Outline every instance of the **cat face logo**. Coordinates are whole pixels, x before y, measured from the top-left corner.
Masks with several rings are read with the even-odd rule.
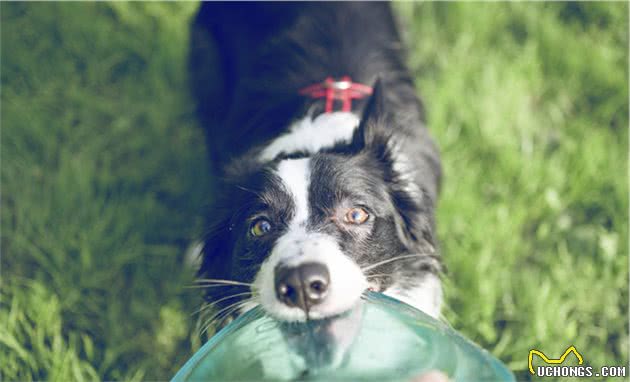
[[[583,358],[573,345],[572,345],[564,352],[560,358],[556,359],[552,359],[548,358],[545,354],[538,350],[534,349],[530,350],[528,358],[528,362],[529,370],[532,375],[536,375],[536,374],[532,365],[533,355],[535,354],[539,356],[545,363],[552,365],[556,365],[560,364],[564,362],[569,353],[573,352],[576,357],[577,357],[579,366],[583,364]]]

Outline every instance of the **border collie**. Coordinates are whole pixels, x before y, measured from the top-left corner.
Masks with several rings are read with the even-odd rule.
[[[440,263],[435,235],[434,212],[441,174],[439,154],[425,127],[423,108],[405,63],[403,47],[389,4],[380,2],[248,3],[203,3],[193,23],[190,62],[192,89],[197,100],[216,183],[213,208],[207,217],[211,228],[205,238],[199,274],[207,289],[207,300],[216,305],[224,317],[232,317],[258,305],[282,322],[313,321],[336,316],[352,308],[367,289],[379,291],[403,301],[437,318],[441,303]]]

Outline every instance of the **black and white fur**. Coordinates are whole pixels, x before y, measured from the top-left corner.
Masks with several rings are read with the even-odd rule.
[[[337,315],[352,307],[368,287],[408,303],[437,318],[442,298],[440,275],[441,266],[436,247],[434,212],[440,181],[439,154],[424,125],[423,109],[404,61],[403,48],[389,4],[380,2],[250,3],[203,3],[194,22],[191,47],[191,81],[207,136],[207,144],[216,178],[216,193],[208,197],[216,202],[208,216],[210,231],[205,238],[200,278],[231,280],[251,284],[251,296],[240,286],[207,289],[207,298],[222,307],[241,301],[237,314],[259,304],[272,315],[284,321],[314,320]],[[305,310],[282,303],[274,291],[274,273],[279,266],[296,266],[310,261],[324,264],[330,272],[330,288],[324,301]],[[300,96],[297,90],[330,77],[338,78],[348,74],[354,82],[375,85],[372,97],[353,101],[353,112],[323,113],[323,101]],[[360,225],[345,224],[343,213],[356,206],[370,213],[367,221]],[[253,237],[250,226],[263,216],[273,228],[263,237]]]

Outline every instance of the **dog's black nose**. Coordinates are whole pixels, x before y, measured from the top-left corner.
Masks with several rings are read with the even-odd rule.
[[[275,269],[275,286],[277,298],[285,304],[291,307],[299,307],[307,313],[311,306],[318,304],[326,298],[327,293],[330,281],[329,273],[327,267],[320,263],[307,263],[294,267],[286,267],[280,266]]]

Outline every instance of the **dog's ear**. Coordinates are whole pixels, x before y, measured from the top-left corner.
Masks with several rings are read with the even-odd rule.
[[[385,179],[388,185],[390,197],[397,212],[395,219],[399,238],[410,250],[419,253],[434,253],[436,244],[434,234],[433,208],[434,202],[429,192],[419,184],[414,184],[414,177],[409,175],[415,173],[418,169],[411,168],[402,151],[397,148],[397,143],[392,135],[394,122],[385,107],[385,88],[381,80],[377,79],[374,85],[372,94],[364,110],[354,143],[365,152],[369,152],[383,167]]]
[[[352,142],[352,147],[358,151],[370,145],[374,142],[379,126],[384,123],[386,116],[384,105],[385,101],[384,94],[384,87],[379,77],[372,88],[372,93],[364,109],[359,125],[354,134]]]
[[[392,135],[394,122],[391,115],[386,111],[385,96],[386,88],[381,80],[377,79],[373,87],[372,94],[366,105],[358,128],[353,136],[352,147],[357,152],[364,152],[376,159],[382,167],[384,179],[387,183],[389,195],[396,210],[395,219],[397,233],[402,243],[411,251],[415,253],[434,254],[436,244],[434,235],[433,204],[430,193],[420,185],[414,183],[414,178],[408,175],[414,173],[417,169],[409,168],[410,164],[406,161],[403,154],[396,149],[396,141]]]
[[[379,77],[372,88],[372,93],[364,110],[358,130],[362,130],[368,134],[385,116],[385,110],[384,105],[385,101],[384,96],[384,90],[382,81]]]
[[[205,224],[208,228],[203,237],[203,243],[202,262],[197,274],[198,278],[212,278],[227,279],[231,278],[233,260],[232,256],[237,243],[239,224],[242,218],[239,214],[246,199],[252,193],[249,189],[240,185],[248,184],[245,179],[254,180],[253,174],[260,165],[256,165],[251,161],[243,160],[231,167],[224,169],[221,180],[214,185],[216,196],[203,213],[206,218]],[[242,171],[241,176],[234,176],[235,171]],[[224,288],[214,288],[215,290]]]

